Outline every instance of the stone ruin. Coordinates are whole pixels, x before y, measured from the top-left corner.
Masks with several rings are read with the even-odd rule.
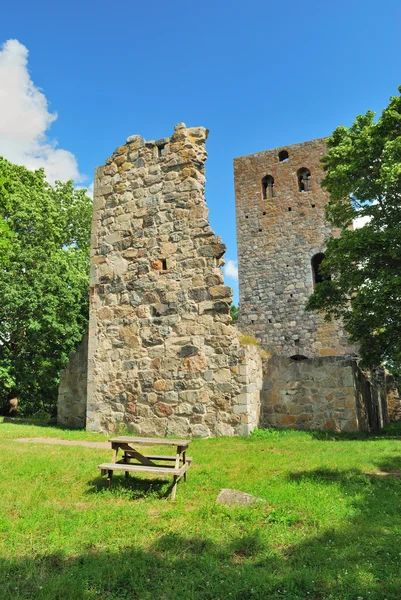
[[[113,432],[123,425],[136,434],[146,436],[189,436],[246,435],[258,424],[260,407],[261,359],[255,346],[241,347],[237,330],[233,327],[229,313],[233,289],[224,285],[222,270],[225,247],[210,227],[204,193],[207,130],[178,124],[172,137],[148,142],[139,136],[132,136],[96,171],[91,246],[91,276],[87,398],[76,403],[77,395],[70,385],[71,367],[62,373],[59,407],[59,423],[74,424],[85,418],[87,430]]]
[[[324,139],[255,155],[235,160],[240,289],[239,326],[259,339],[260,345],[241,345],[242,336],[229,318],[232,290],[224,284],[222,270],[225,247],[210,227],[204,194],[207,129],[188,128],[180,122],[171,137],[149,142],[137,135],[129,137],[95,173],[91,251],[90,330],[59,379],[58,424],[111,433],[123,427],[136,435],[195,437],[247,435],[257,426],[344,430],[375,429],[389,420],[385,377],[368,379],[358,366],[340,323],[326,324],[320,315],[304,313],[305,303],[314,286],[310,259],[322,252],[330,226],[324,221],[324,204],[329,200],[320,186],[321,170],[319,159],[325,150]],[[391,404],[394,415],[400,402],[393,392]]]
[[[253,334],[272,355],[270,360],[264,361],[263,388],[261,395],[261,425],[265,427],[294,427],[302,429],[350,431],[379,429],[396,413],[388,407],[387,397],[394,395],[395,386],[382,369],[368,377],[357,365],[357,346],[350,344],[341,320],[327,322],[320,313],[304,311],[314,287],[321,279],[319,268],[328,238],[341,234],[325,220],[325,208],[330,199],[321,182],[325,175],[321,161],[327,150],[325,138],[310,141],[236,158],[234,162],[239,270],[239,327]]]

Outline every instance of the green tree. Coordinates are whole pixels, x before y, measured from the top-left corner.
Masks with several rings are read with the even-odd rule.
[[[0,158],[0,226],[4,233],[0,247],[0,407],[6,408],[10,399],[17,397],[23,413],[28,414],[41,408],[53,410],[56,402],[59,371],[65,366],[69,355],[78,344],[86,327],[88,315],[89,269],[89,249],[91,210],[91,202],[83,190],[76,191],[70,183],[58,183],[53,187],[46,182],[43,170],[33,172]]]
[[[328,141],[328,153],[322,160],[326,173],[323,185],[330,193],[330,203],[326,209],[326,217],[333,225],[341,230],[341,236],[328,241],[321,272],[326,276],[322,282],[317,284],[307,306],[309,310],[324,311],[326,319],[341,317],[352,342],[359,342],[362,362],[366,367],[373,367],[384,362],[396,372],[401,368],[401,95],[391,98],[388,106],[377,120],[371,111],[357,118],[350,128],[343,126],[337,128]],[[367,222],[363,227],[352,230],[352,221],[358,217],[365,217]]]
[[[1,265],[4,265],[8,263],[12,251],[12,247],[13,233],[11,232],[7,222],[0,214],[0,249]],[[3,177],[0,176],[0,196],[5,190],[5,184],[7,180]]]
[[[2,265],[8,263],[10,255],[12,251],[12,242],[13,236],[10,230],[6,221],[0,217],[0,254],[2,261]]]
[[[233,303],[230,307],[230,315],[232,319],[233,322],[236,322],[238,319],[238,308]]]

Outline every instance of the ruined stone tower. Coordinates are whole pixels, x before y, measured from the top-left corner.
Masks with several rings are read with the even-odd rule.
[[[349,346],[341,324],[337,322],[328,323],[317,313],[305,313],[305,305],[312,291],[328,236],[338,234],[324,219],[324,208],[329,200],[327,192],[320,185],[324,175],[320,159],[327,152],[324,139],[316,140],[234,159],[236,196],[240,299],[239,322],[241,326],[253,332],[273,352],[282,356],[305,356],[309,358],[320,356],[341,356],[355,352],[354,348]]]
[[[261,363],[256,348],[243,348],[228,313],[233,291],[225,286],[221,269],[225,247],[211,229],[204,194],[207,129],[186,127],[178,123],[172,137],[148,142],[139,136],[132,136],[96,171],[91,248],[92,256],[88,383],[86,420],[87,430],[113,431],[121,423],[139,435],[161,435],[198,436],[248,434],[259,422],[259,392],[261,385]]]
[[[305,306],[315,284],[320,279],[319,265],[323,258],[327,237],[339,235],[324,219],[324,208],[330,198],[320,185],[324,175],[320,160],[326,151],[324,138],[258,153],[234,159],[239,273],[239,326],[255,335],[273,356],[265,365],[265,378],[262,407],[263,425],[304,427],[318,429],[358,429],[358,421],[350,357],[356,349],[349,344],[341,323],[337,321],[327,323],[320,314],[305,312]]]

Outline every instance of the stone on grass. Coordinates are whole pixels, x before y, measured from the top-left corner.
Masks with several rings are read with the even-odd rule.
[[[265,500],[254,496],[248,493],[243,492],[238,490],[223,488],[220,492],[216,500],[216,504],[221,504],[232,507],[237,506],[243,506],[250,505],[256,503],[261,502],[265,503]]]

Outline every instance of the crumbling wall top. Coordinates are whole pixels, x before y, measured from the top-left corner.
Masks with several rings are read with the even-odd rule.
[[[205,143],[209,133],[207,129],[203,127],[199,127],[187,128],[185,123],[179,123],[175,125],[173,136],[154,140],[146,140],[139,135],[135,134],[128,137],[125,144],[117,148],[111,157],[106,160],[106,166],[114,162],[121,164],[122,157],[126,157],[128,162],[138,167],[145,167],[151,163],[155,162],[166,167],[189,163],[197,163],[199,167],[203,166],[207,158]]]

